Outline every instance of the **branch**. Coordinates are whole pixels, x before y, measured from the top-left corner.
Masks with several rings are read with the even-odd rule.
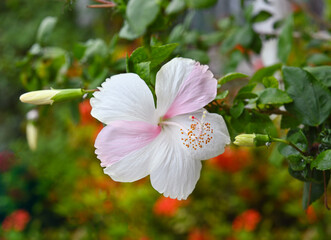
[[[116,5],[115,3],[110,1],[104,0],[95,0],[94,1],[102,4],[96,4],[86,6],[89,8],[108,8],[115,7]]]

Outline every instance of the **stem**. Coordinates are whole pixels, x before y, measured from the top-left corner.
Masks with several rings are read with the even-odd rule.
[[[298,151],[301,155],[306,156],[308,155],[306,154],[308,153],[304,152],[294,144],[291,142],[287,140],[276,138],[270,137],[271,141],[275,142],[279,142],[284,143],[291,146],[292,147]]]
[[[97,89],[92,89],[88,90],[84,89],[81,89],[84,94],[87,93],[93,93],[100,90]]]
[[[95,0],[94,1],[102,4],[94,4],[86,6],[89,8],[106,8],[115,7],[116,5],[115,3],[110,1],[104,0]]]
[[[328,205],[327,192],[326,180],[326,176],[325,171],[323,171],[324,185],[324,203],[327,210],[331,210],[330,209]]]

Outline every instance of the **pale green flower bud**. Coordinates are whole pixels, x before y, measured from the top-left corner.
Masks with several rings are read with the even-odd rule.
[[[234,145],[235,144],[239,146],[255,146],[254,140],[255,138],[255,134],[241,134],[235,137]]]
[[[38,105],[53,104],[54,102],[58,102],[74,98],[81,97],[82,97],[84,93],[82,89],[70,89],[58,90],[53,89],[49,90],[41,90],[29,92],[24,94],[20,96],[20,101],[27,103]]]
[[[34,151],[37,149],[38,134],[38,130],[36,126],[35,126],[33,122],[29,121],[27,124],[26,129],[26,133],[28,145],[31,150]]]
[[[246,146],[250,147],[255,146],[261,146],[266,144],[271,141],[270,137],[268,135],[256,134],[241,134],[235,137],[234,145],[235,144],[239,146]]]

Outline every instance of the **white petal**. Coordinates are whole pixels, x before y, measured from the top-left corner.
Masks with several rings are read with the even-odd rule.
[[[166,118],[170,118],[174,116],[195,111],[200,109],[206,105],[215,98],[217,90],[217,81],[206,65],[201,65],[193,60],[182,58],[174,58],[160,69],[156,77],[156,83],[157,109],[159,116]]]
[[[212,113],[208,113],[206,110],[202,109],[201,110],[194,112],[190,114],[184,114],[173,118],[168,120],[177,123],[182,127],[183,131],[177,126],[170,125],[163,126],[170,129],[181,147],[190,154],[192,159],[199,160],[204,160],[212,158],[218,156],[224,152],[225,145],[230,144],[230,139],[227,127],[221,115]],[[198,122],[203,123],[204,130],[199,129],[200,123]],[[205,112],[205,116],[203,120],[202,118],[203,112]],[[191,119],[190,116],[192,116],[196,119]],[[190,134],[191,136],[187,135]]]
[[[90,101],[92,108],[91,115],[103,123],[108,124],[112,121],[118,120],[135,121],[145,121],[154,124],[156,124],[154,103],[153,96],[147,85],[145,83],[138,75],[129,73],[112,76],[105,81],[99,89],[100,91],[95,92]]]
[[[201,161],[197,161],[190,158],[190,155],[186,153],[176,140],[172,134],[171,130],[169,128],[165,128],[156,141],[160,144],[158,148],[154,153],[153,159],[155,164],[151,172],[150,178],[152,185],[158,192],[163,193],[165,197],[176,198],[180,200],[185,199],[192,193],[200,176],[201,165]]]
[[[133,182],[145,177],[150,174],[152,168],[158,163],[153,156],[159,151],[160,141],[159,137],[155,139],[155,140],[144,147],[131,153],[127,155],[119,161],[112,164],[104,169],[104,173],[110,176],[114,181],[123,182]]]

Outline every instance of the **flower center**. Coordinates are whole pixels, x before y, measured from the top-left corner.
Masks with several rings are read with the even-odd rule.
[[[195,116],[191,116],[188,118],[190,118],[192,122],[187,129],[186,127],[185,127],[178,123],[169,121],[160,122],[160,125],[169,125],[176,126],[179,128],[181,136],[181,140],[184,146],[196,150],[199,148],[203,148],[203,146],[208,144],[213,138],[213,128],[212,128],[210,123],[205,121],[206,113],[206,111],[204,111],[202,116],[200,120],[198,120]]]
[[[206,145],[212,140],[213,136],[213,128],[212,130],[211,125],[209,122],[205,122],[206,112],[207,111],[204,111],[200,121],[194,116],[190,116],[190,118],[192,122],[189,128],[185,132],[182,128],[181,130],[182,137],[181,139],[183,143],[183,145],[189,148],[196,150],[199,148],[203,148],[204,145]]]

